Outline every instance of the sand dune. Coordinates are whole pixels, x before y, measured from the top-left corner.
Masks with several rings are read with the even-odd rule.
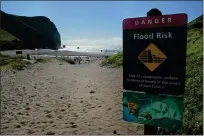
[[[1,134],[5,135],[6,134],[14,135],[21,134],[60,134],[69,135],[73,134],[82,135],[80,134],[88,135],[95,134],[112,135],[114,134],[129,135],[143,134],[143,130],[141,129],[141,125],[127,122],[122,120],[122,69],[111,69],[99,66],[100,60],[93,61],[91,64],[71,65],[54,59],[50,62],[46,63],[37,63],[32,67],[19,72],[9,71],[1,71],[1,83],[2,87],[1,98]]]

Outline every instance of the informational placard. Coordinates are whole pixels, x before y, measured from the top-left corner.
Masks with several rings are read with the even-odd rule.
[[[123,120],[136,123],[149,125],[163,127],[161,128],[166,128],[170,130],[174,130],[179,129],[182,127],[183,115],[184,108],[183,97],[172,96],[162,95],[155,95],[143,93],[139,93],[134,91],[132,92],[128,92],[128,91],[123,93]]]
[[[183,95],[185,88],[186,50],[187,44],[187,14],[173,14],[171,15],[153,16],[147,17],[135,18],[123,19],[123,74],[123,86],[125,90],[140,91],[150,93],[157,93],[179,95]]]

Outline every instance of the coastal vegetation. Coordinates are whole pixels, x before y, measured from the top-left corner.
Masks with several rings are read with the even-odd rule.
[[[19,56],[20,57],[9,57],[11,56],[0,55],[0,70],[14,69],[15,70],[22,70],[26,67],[31,64],[32,63],[30,63],[27,61],[23,61],[23,57]]]
[[[112,68],[119,67],[123,65],[123,52],[118,52],[120,53],[115,54],[108,58],[103,61],[102,60],[101,66],[105,66],[112,67]]]
[[[57,59],[60,61],[69,63],[70,64],[75,64],[75,61],[69,57],[58,57]]]

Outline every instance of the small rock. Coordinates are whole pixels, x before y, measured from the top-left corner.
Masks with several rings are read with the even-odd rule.
[[[74,123],[75,122],[71,122],[69,123],[73,125]]]
[[[49,121],[49,123],[54,123],[54,121]]]
[[[20,124],[25,125],[26,123],[26,121],[21,121]]]
[[[117,134],[117,131],[115,130],[114,129],[113,134]]]
[[[72,125],[71,128],[77,128],[77,125]]]
[[[90,91],[91,94],[96,92],[94,91]]]
[[[46,113],[50,113],[52,111],[46,110],[43,111]]]
[[[39,102],[38,104],[37,102],[36,106],[40,106]]]
[[[19,115],[23,115],[24,114],[20,112],[16,113]]]
[[[16,125],[16,128],[21,128],[21,126],[20,125]]]
[[[30,110],[30,107],[26,107],[26,110]]]
[[[53,115],[49,114],[45,116],[48,118],[52,118],[52,116]]]
[[[45,134],[47,135],[54,135],[55,133],[51,131],[50,131]]]
[[[47,121],[42,121],[42,123],[47,123]]]
[[[63,112],[67,109],[62,109],[59,111]]]

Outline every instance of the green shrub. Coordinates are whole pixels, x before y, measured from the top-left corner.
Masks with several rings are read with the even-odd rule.
[[[0,68],[3,69],[12,69],[19,70],[23,70],[26,66],[32,64],[29,62],[23,61],[23,57],[13,57],[2,55],[0,55]]]
[[[52,59],[50,58],[39,58],[35,60],[40,63],[45,63],[50,61]]]
[[[72,59],[68,57],[58,57],[57,59],[61,61],[68,62],[70,64],[75,64],[75,61]]]
[[[119,67],[123,65],[123,52],[120,52],[108,58],[103,61],[102,62],[100,65],[103,66],[115,67]]]

